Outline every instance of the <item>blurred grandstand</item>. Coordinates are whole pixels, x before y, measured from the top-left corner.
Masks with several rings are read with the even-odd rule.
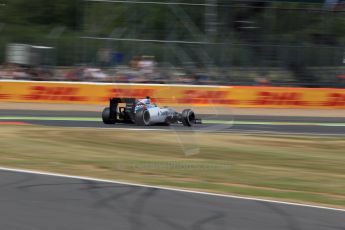
[[[319,87],[345,87],[345,1],[335,0],[318,0],[290,1],[286,0],[268,1],[231,1],[220,0],[162,1],[81,0],[68,0],[50,1],[38,0],[34,3],[23,0],[0,1],[0,62],[0,78],[5,79],[118,82],[153,83],[248,85],[298,86]],[[36,49],[28,53],[29,61],[17,61],[13,59],[14,55],[8,48],[10,44],[26,44]]]

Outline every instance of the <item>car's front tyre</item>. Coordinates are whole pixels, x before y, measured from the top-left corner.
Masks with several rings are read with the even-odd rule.
[[[193,111],[194,110],[188,109],[186,109],[182,111],[182,122],[184,126],[189,126],[189,127],[194,125],[195,123],[195,115]]]

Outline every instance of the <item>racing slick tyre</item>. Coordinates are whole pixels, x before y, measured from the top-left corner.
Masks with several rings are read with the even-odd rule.
[[[144,126],[148,126],[150,123],[150,113],[147,109],[144,109],[137,111],[135,118],[135,122],[137,125]]]
[[[116,115],[115,113],[115,117],[110,117],[110,109],[111,108],[107,107],[103,110],[102,115],[102,119],[104,124],[115,124],[116,122]]]
[[[182,111],[182,122],[184,126],[191,126],[195,124],[195,115],[193,111],[194,110],[188,109],[186,109]]]

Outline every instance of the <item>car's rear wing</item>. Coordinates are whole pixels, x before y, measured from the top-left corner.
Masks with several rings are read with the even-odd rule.
[[[133,110],[135,106],[136,99],[134,98],[110,98],[109,100],[110,116],[112,117],[116,117],[117,110],[119,102],[120,103],[124,103],[126,104],[125,109],[128,110]]]
[[[110,103],[118,104],[121,103],[135,103],[135,100],[137,99],[133,98],[110,98],[109,101],[110,99]]]

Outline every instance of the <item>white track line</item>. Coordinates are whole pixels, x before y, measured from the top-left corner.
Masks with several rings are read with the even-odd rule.
[[[172,188],[160,186],[153,186],[149,185],[132,183],[120,181],[102,179],[90,177],[86,177],[80,176],[70,175],[40,171],[21,169],[5,167],[0,167],[0,170],[5,171],[21,173],[34,174],[46,176],[60,177],[74,179],[82,180],[86,180],[98,182],[110,183],[117,184],[133,186],[148,188],[152,188],[169,191],[182,192],[196,194],[228,198],[248,200],[251,201],[256,201],[273,203],[286,205],[303,207],[310,208],[314,208],[327,210],[345,212],[345,209],[338,208],[334,208],[322,206],[304,204],[288,202],[256,198],[239,196],[231,195],[220,194],[207,192],[195,191],[183,189]]]

